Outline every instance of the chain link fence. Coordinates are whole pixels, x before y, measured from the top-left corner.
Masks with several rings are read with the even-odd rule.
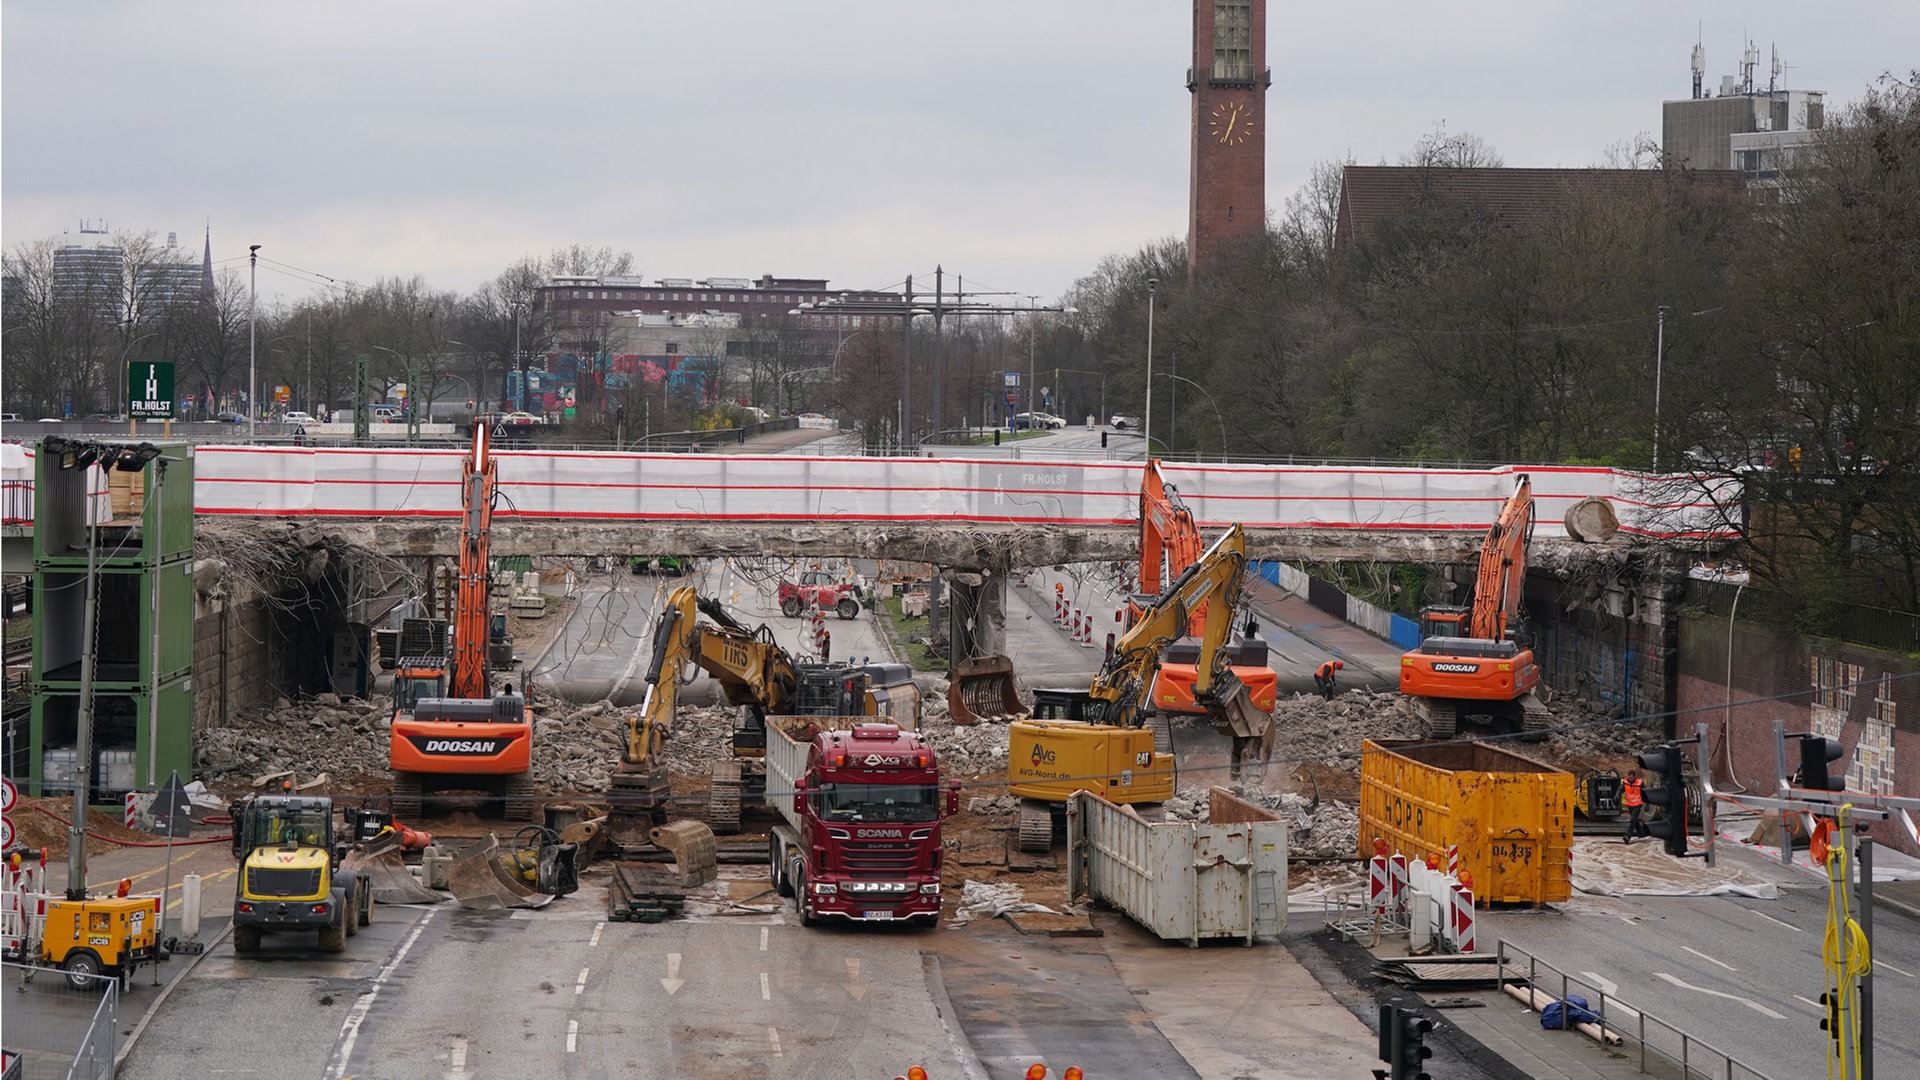
[[[6,996],[0,1007],[6,1015],[6,1048],[20,1056],[23,1075],[42,1078],[65,1076],[70,1080],[109,1080],[115,1075],[115,1059],[119,1044],[118,1023],[120,981],[113,976],[72,973],[56,968],[8,962],[0,965],[0,992]]]

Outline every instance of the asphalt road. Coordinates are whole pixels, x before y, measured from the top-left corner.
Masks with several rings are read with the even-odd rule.
[[[1553,912],[1495,911],[1482,916],[1478,933],[1483,944],[1502,937],[1591,985],[1612,986],[1624,1001],[1781,1079],[1825,1075],[1830,1039],[1817,1025],[1824,1013],[1818,997],[1829,985],[1820,955],[1827,917],[1827,889],[1806,877],[1783,877],[1778,865],[1722,844],[1722,863],[1783,884],[1780,899],[1770,901],[1736,897],[1604,897],[1579,894]],[[1873,914],[1875,977],[1875,1047],[1879,1076],[1911,1075],[1920,1057],[1920,922],[1880,906]],[[1678,1048],[1678,1038],[1649,1034],[1649,1041]],[[1619,1022],[1630,1029],[1637,1020],[1626,1014]]]

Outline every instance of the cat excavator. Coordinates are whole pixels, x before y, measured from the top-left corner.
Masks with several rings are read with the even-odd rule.
[[[1471,606],[1431,605],[1421,611],[1422,644],[1403,656],[1400,671],[1400,692],[1414,699],[1431,738],[1452,739],[1463,720],[1484,719],[1497,732],[1514,732],[1543,729],[1550,714],[1534,693],[1541,675],[1532,650],[1520,643],[1522,594],[1535,511],[1529,476],[1522,474],[1482,543]]]
[[[815,697],[832,698],[834,715],[848,712],[885,718],[910,731],[919,727],[919,695],[906,665],[798,661],[776,642],[769,627],[747,628],[713,598],[700,596],[692,585],[673,588],[656,623],[644,697],[638,710],[628,719],[622,757],[611,778],[609,829],[616,845],[640,847],[652,826],[665,821],[670,800],[669,777],[661,751],[672,729],[682,671],[691,663],[708,673],[720,685],[730,704],[743,707],[746,716],[732,734],[732,758],[713,767],[705,816],[714,833],[739,832],[741,803],[763,795],[767,717],[807,712]]]
[[[1148,699],[1169,643],[1190,631],[1195,614],[1205,609],[1199,636],[1193,694],[1218,729],[1232,738],[1232,776],[1237,780],[1247,750],[1262,747],[1271,733],[1271,715],[1255,706],[1246,687],[1227,662],[1227,649],[1246,565],[1244,528],[1236,524],[1156,596],[1119,640],[1086,690],[1036,689],[1033,715],[1009,724],[1009,791],[1020,799],[1019,844],[1022,851],[1047,851],[1063,818],[1066,801],[1077,790],[1091,790],[1118,804],[1158,804],[1172,795],[1175,783],[1175,755],[1155,749],[1154,733],[1143,726],[1154,705]]]

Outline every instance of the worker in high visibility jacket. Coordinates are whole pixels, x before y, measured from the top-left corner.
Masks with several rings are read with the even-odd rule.
[[[1334,696],[1336,685],[1336,673],[1344,669],[1344,661],[1336,660],[1329,660],[1320,665],[1313,675],[1316,686],[1328,701]]]
[[[1644,802],[1642,782],[1638,774],[1629,774],[1623,781],[1623,805],[1627,808],[1629,816],[1623,843],[1629,844],[1637,835],[1651,835],[1650,830],[1641,822]]]

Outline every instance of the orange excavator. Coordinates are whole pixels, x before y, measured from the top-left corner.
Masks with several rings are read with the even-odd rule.
[[[478,790],[503,800],[507,820],[530,820],[535,809],[530,760],[533,734],[530,687],[503,682],[494,692],[488,654],[490,574],[489,547],[490,518],[498,490],[487,425],[475,425],[473,445],[464,467],[458,576],[453,599],[450,650],[435,647],[430,654],[399,657],[395,681],[395,712],[390,732],[393,816],[404,822],[417,822],[426,798],[438,792]]]
[[[1157,459],[1147,460],[1140,495],[1140,532],[1139,593],[1129,598],[1128,627],[1136,626],[1157,601],[1164,586],[1201,560],[1205,548],[1192,513],[1173,486],[1166,482]],[[1210,710],[1194,695],[1207,605],[1203,602],[1192,612],[1186,634],[1166,646],[1152,684],[1148,714],[1207,716]],[[1248,635],[1226,646],[1232,673],[1246,687],[1248,702],[1259,712],[1272,713],[1277,699],[1277,675],[1269,665],[1267,642],[1257,636],[1257,624],[1249,620]],[[1160,723],[1149,721],[1159,731]]]
[[[1422,644],[1402,657],[1399,682],[1402,693],[1416,700],[1432,738],[1453,738],[1463,720],[1483,720],[1500,733],[1544,728],[1549,713],[1533,692],[1541,676],[1532,651],[1519,643],[1523,585],[1535,514],[1529,477],[1523,474],[1482,543],[1471,607],[1434,604],[1421,610]]]

